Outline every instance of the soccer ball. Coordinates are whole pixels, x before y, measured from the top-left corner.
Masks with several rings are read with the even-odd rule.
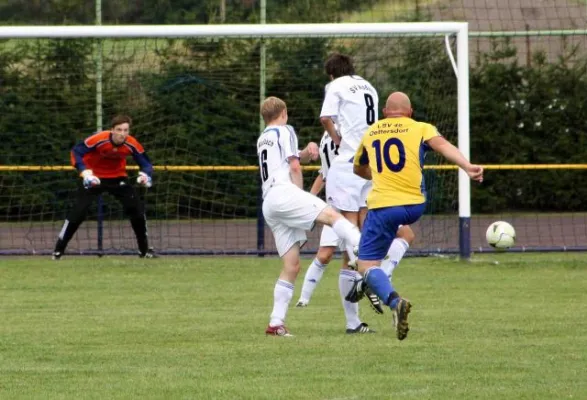
[[[497,249],[503,250],[511,248],[515,244],[516,235],[515,230],[512,225],[507,222],[503,221],[496,221],[491,224],[488,228],[486,232],[486,239],[489,245]]]

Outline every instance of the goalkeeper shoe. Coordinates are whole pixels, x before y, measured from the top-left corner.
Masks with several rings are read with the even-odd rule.
[[[299,308],[304,308],[308,306],[308,302],[307,301],[299,300],[296,304],[295,306]]]
[[[376,294],[372,292],[370,288],[364,283],[363,286],[364,292],[370,303],[372,309],[378,314],[383,314],[384,312],[382,306],[382,304],[379,298]]]
[[[266,335],[272,336],[293,337],[293,336],[285,326],[286,325],[282,325],[273,327],[269,325],[268,326],[265,331]]]
[[[154,258],[159,258],[159,256],[158,255],[154,253],[153,249],[149,249],[148,251],[144,253],[140,253],[139,256],[141,258],[153,259]]]
[[[359,326],[354,329],[346,329],[346,333],[349,334],[358,334],[371,333],[375,333],[377,332],[369,328],[368,324],[362,322]]]
[[[63,254],[60,252],[55,251],[55,252],[52,253],[52,260],[60,260]]]
[[[397,338],[400,340],[404,340],[407,336],[409,331],[408,316],[410,312],[411,308],[411,303],[406,299],[400,297],[397,302],[393,310],[393,324],[396,330]]]
[[[345,295],[345,300],[350,302],[352,303],[356,303],[362,299],[365,295],[364,288],[364,283],[363,279],[359,279],[354,282],[353,286],[346,296]]]

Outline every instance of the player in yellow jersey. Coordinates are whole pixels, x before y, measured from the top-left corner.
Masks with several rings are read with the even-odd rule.
[[[396,235],[399,225],[412,225],[425,213],[426,195],[423,174],[424,153],[428,150],[434,150],[464,170],[472,180],[483,182],[483,167],[471,164],[458,149],[442,137],[433,125],[416,121],[411,118],[413,110],[408,96],[400,91],[390,94],[383,110],[385,118],[372,125],[365,133],[354,157],[354,173],[373,182],[373,187],[367,199],[368,212],[362,232],[359,248],[358,270],[363,277],[363,282],[357,282],[346,298],[350,301],[358,301],[362,296],[362,286],[366,284],[383,302],[391,308],[398,339],[404,340],[409,330],[408,320],[411,304],[397,293],[380,265]]]

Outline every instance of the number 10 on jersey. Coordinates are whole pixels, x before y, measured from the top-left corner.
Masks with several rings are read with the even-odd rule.
[[[382,145],[381,140],[378,140],[373,141],[372,146],[374,150],[376,158],[377,172],[382,173],[384,164],[388,170],[398,173],[404,168],[406,160],[405,148],[404,145],[400,139],[395,137],[387,139]],[[390,154],[392,146],[396,146],[399,155],[399,159],[396,164],[392,160]]]

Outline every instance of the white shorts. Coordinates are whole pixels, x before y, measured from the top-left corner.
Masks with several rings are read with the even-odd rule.
[[[264,217],[267,224],[273,233],[277,250],[280,257],[289,251],[294,244],[298,243],[302,246],[307,240],[305,231],[312,229],[318,216],[327,206],[325,202],[319,198],[301,189],[293,184],[280,184],[270,188],[264,199],[262,208]]]
[[[372,187],[372,182],[364,179],[358,176],[353,173],[353,165],[350,163],[333,163],[328,173],[326,184],[327,201],[340,211],[358,212],[360,208],[366,207],[366,199],[368,194]]]

